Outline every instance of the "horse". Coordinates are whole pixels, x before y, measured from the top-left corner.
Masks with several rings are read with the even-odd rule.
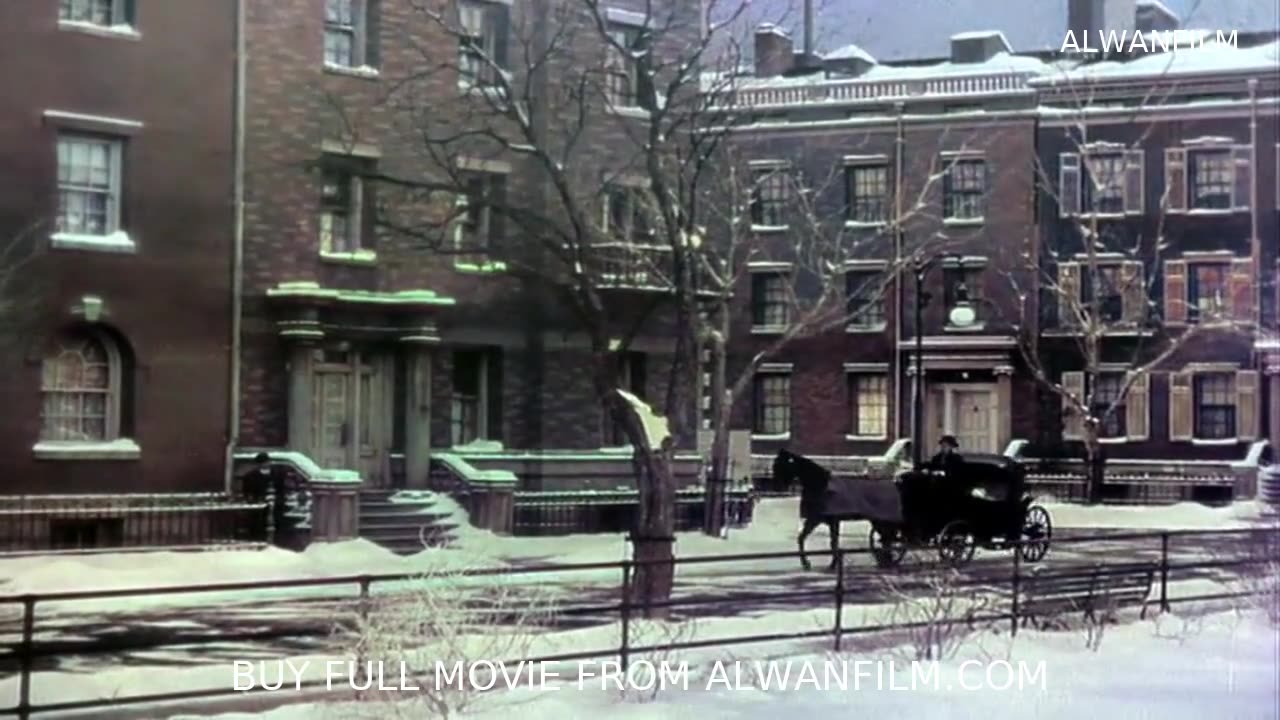
[[[819,524],[825,524],[829,530],[832,555],[830,569],[835,569],[839,542],[839,526],[842,519],[852,519],[828,514],[825,507],[827,490],[831,479],[831,473],[820,465],[800,455],[781,448],[774,459],[772,469],[774,480],[789,485],[798,480],[801,485],[800,515],[804,522],[797,539],[802,566],[806,571],[812,568],[805,551],[805,543],[808,537]]]

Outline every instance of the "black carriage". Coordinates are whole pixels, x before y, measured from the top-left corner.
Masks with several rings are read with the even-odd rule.
[[[926,468],[909,471],[897,478],[890,493],[879,492],[898,502],[866,502],[867,486],[851,494],[863,496],[861,514],[872,523],[869,542],[878,565],[890,566],[900,563],[909,548],[935,548],[941,560],[953,566],[963,565],[973,557],[976,548],[1000,550],[1016,547],[1024,560],[1035,563],[1048,552],[1052,531],[1051,517],[1044,507],[1033,503],[1033,498],[1025,491],[1025,470],[1017,461],[999,455],[965,455],[962,461],[943,472]]]

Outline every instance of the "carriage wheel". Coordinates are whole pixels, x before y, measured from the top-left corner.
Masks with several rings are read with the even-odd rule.
[[[1041,506],[1036,505],[1028,508],[1023,524],[1021,536],[1022,543],[1019,548],[1022,558],[1028,562],[1036,562],[1042,559],[1048,552],[1051,540],[1052,530],[1051,518],[1047,510]]]
[[[971,560],[974,554],[976,546],[976,541],[967,523],[963,521],[953,521],[942,528],[938,537],[937,544],[939,556],[942,561],[954,568],[962,566]]]
[[[891,530],[886,533],[874,525],[869,532],[869,545],[872,555],[876,562],[877,566],[884,568],[898,566],[905,556],[907,549],[900,532],[896,530]]]

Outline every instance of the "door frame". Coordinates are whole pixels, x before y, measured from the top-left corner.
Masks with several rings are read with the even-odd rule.
[[[955,436],[957,431],[954,413],[956,392],[979,392],[986,393],[989,399],[988,407],[990,415],[988,447],[971,451],[986,453],[997,453],[1000,440],[999,418],[1001,410],[997,383],[942,383],[931,386],[941,393],[942,404],[941,408],[936,408],[942,419],[941,434]],[[962,454],[969,449],[961,447]],[[933,438],[935,445],[940,438]]]
[[[388,353],[331,346],[317,350],[309,370],[312,387],[319,388],[323,374],[341,374],[346,376],[347,389],[344,413],[346,420],[343,469],[357,470],[365,481],[373,486],[389,483],[389,443],[393,410],[393,389],[388,383],[394,383],[393,358]],[[316,397],[313,391],[312,408],[313,425],[310,441],[310,454],[319,455],[319,426],[323,422],[321,408],[315,406]],[[324,352],[340,352],[346,355],[345,362],[327,361]],[[362,380],[367,376],[369,380],[367,394]],[[366,394],[373,399],[373,405],[367,405]],[[367,434],[368,443],[362,442]]]

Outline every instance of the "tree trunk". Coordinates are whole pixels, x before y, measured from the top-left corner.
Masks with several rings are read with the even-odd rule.
[[[730,444],[729,439],[729,430],[732,403],[726,391],[726,381],[727,361],[723,341],[715,343],[711,393],[712,405],[711,409],[713,436],[710,463],[705,492],[705,507],[704,530],[707,535],[718,536],[722,535],[725,516],[725,497],[727,488]]]
[[[1105,479],[1105,467],[1106,461],[1101,451],[1101,444],[1098,439],[1098,428],[1095,422],[1086,422],[1084,430],[1085,434],[1085,452],[1087,500],[1091,504],[1096,504],[1102,501],[1103,490]]]

